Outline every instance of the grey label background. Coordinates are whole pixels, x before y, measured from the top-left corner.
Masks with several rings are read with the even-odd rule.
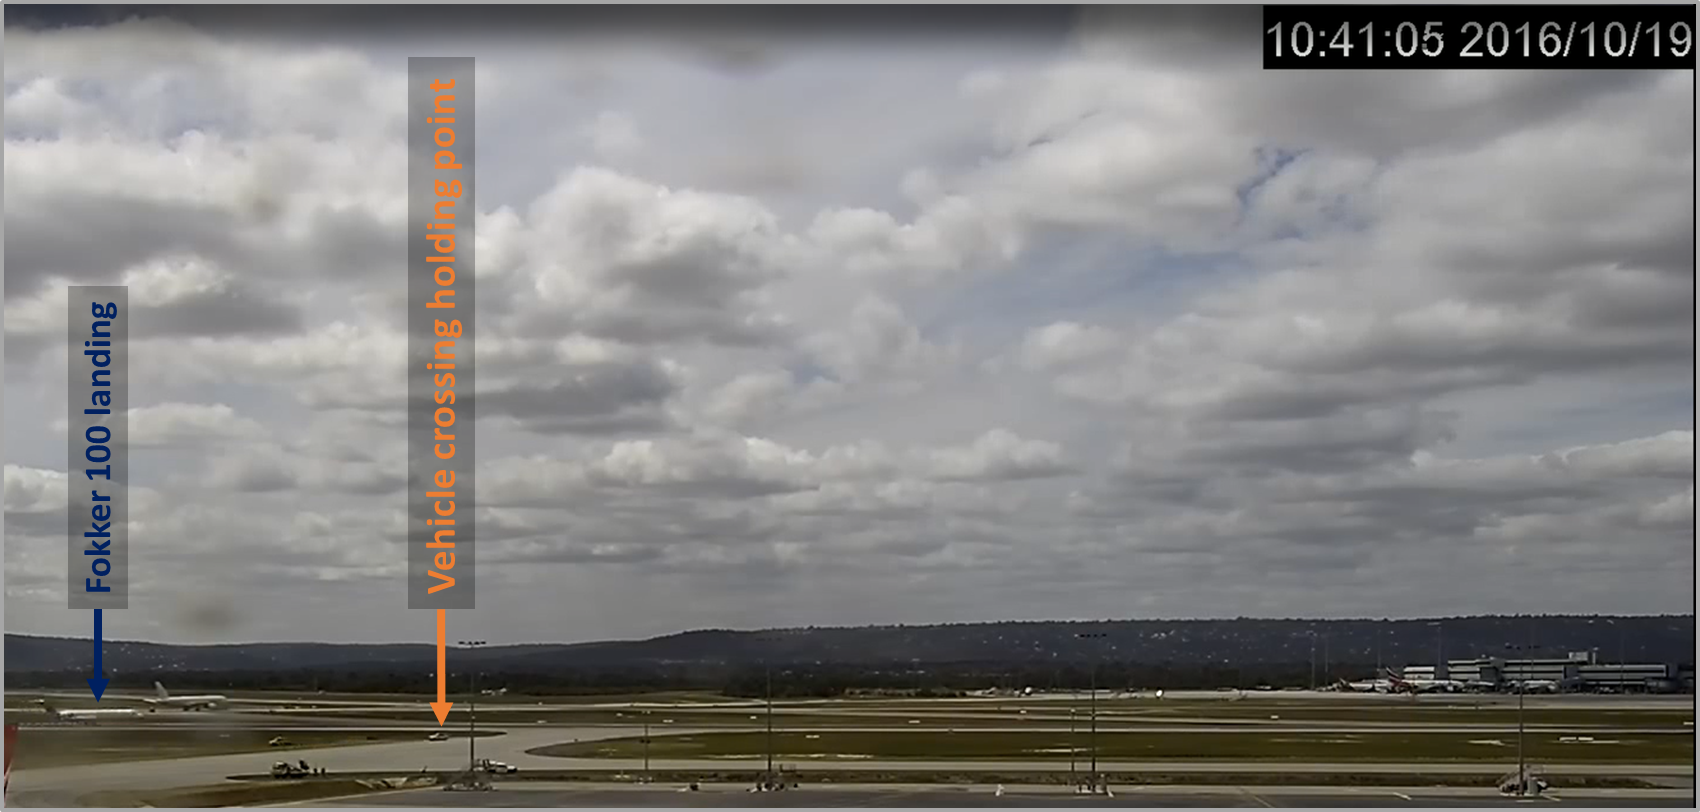
[[[126,609],[128,605],[128,369],[128,286],[68,286],[67,321],[67,584],[69,609]],[[109,556],[86,555],[96,540],[83,535],[94,530],[92,510],[97,504],[111,506]],[[84,434],[96,425],[106,427],[112,434],[104,444],[112,453],[106,462],[90,462],[85,455],[91,444]],[[91,373],[99,368],[85,352],[102,348],[111,351],[110,376],[103,376],[112,386],[93,387]],[[98,303],[103,309],[108,303],[117,305],[117,314],[103,330],[112,336],[104,339],[93,337],[94,322],[93,307]],[[101,586],[109,587],[111,592],[91,593],[84,588],[97,577],[91,568],[99,558],[111,562],[111,572],[98,578]],[[95,391],[109,391],[112,397],[110,406],[101,407],[91,400]],[[85,471],[111,465],[110,479],[97,475],[91,480]],[[86,347],[85,341],[110,340],[108,348]],[[110,408],[109,415],[88,415],[85,408]],[[111,501],[95,502],[91,495],[96,491]]]
[[[476,474],[474,337],[476,333],[474,274],[475,162],[475,59],[468,57],[409,57],[408,268],[408,608],[412,609],[475,609]],[[441,462],[433,453],[434,371],[425,368],[434,354],[436,318],[461,320],[463,333],[455,348],[455,425],[442,431],[455,434],[455,457]],[[437,528],[423,523],[433,514],[428,493],[440,490],[431,479],[444,467],[455,472],[455,564],[447,574],[455,578],[454,586],[432,595],[428,589],[443,582],[428,575],[438,550],[426,548]],[[455,230],[426,229],[426,223],[435,222],[436,183],[459,180],[463,194],[455,200]],[[441,124],[425,121],[435,117],[435,96],[452,94],[454,143],[443,148],[432,140]],[[435,268],[447,264],[456,270],[454,309],[426,309],[439,287],[432,275]],[[434,233],[455,235],[455,263],[426,263],[426,257],[439,256],[426,236]],[[434,169],[434,154],[443,149],[451,150],[462,169]],[[454,88],[435,92],[429,85],[453,80]]]

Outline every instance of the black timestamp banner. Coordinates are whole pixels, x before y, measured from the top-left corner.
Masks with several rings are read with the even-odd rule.
[[[1694,69],[1696,5],[1690,3],[1678,5],[1365,6],[1263,5],[1264,69],[1332,69],[1487,68]]]

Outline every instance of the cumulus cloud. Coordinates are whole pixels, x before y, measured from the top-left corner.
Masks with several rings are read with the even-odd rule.
[[[598,114],[593,121],[584,128],[584,135],[589,139],[593,153],[606,160],[617,160],[628,156],[642,148],[644,143],[635,121],[629,115],[615,111],[605,111]]]
[[[480,631],[534,639],[628,636],[702,625],[956,621],[1011,617],[1687,610],[1693,603],[1693,72],[1263,72],[1253,18],[1236,9],[1093,8],[1069,36],[953,36],[946,47],[841,38],[833,49],[695,44],[638,36],[617,48],[559,48],[566,33],[510,38],[463,34],[480,68],[478,411]],[[64,286],[128,284],[134,313],[131,430],[136,635],[165,639],[421,637],[400,604],[405,500],[405,72],[391,35],[357,28],[313,41],[207,24],[188,12],[140,20],[6,32],[6,600],[12,630],[75,633],[62,610]]]
[[[153,406],[128,409],[126,443],[134,449],[197,445],[214,447],[262,439],[267,436],[267,429],[259,422],[239,415],[225,404],[166,403]],[[63,435],[67,424],[62,417],[54,422],[54,430]]]

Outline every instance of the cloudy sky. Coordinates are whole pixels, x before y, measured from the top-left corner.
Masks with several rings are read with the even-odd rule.
[[[132,301],[133,598],[107,621],[109,637],[163,640],[429,640],[429,614],[405,610],[403,375],[406,56],[471,54],[479,60],[480,608],[451,615],[451,633],[508,642],[642,636],[692,628],[1102,617],[1397,616],[1483,612],[1693,611],[1694,91],[1692,72],[1262,73],[1256,12],[1039,14],[1003,21],[973,26],[679,24],[370,25],[88,16],[5,30],[5,629],[86,636],[89,614],[64,608],[64,285],[127,283]]]

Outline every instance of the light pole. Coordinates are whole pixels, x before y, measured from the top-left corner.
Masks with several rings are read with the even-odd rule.
[[[759,788],[764,791],[779,789],[776,773],[774,767],[775,752],[774,735],[774,714],[772,668],[772,662],[779,640],[779,633],[770,631],[754,634],[750,639],[760,644],[760,655],[764,673],[766,761],[766,774]]]
[[[475,664],[471,672],[471,698],[469,702],[469,769],[476,771],[478,764],[475,753],[476,729],[476,699],[478,694],[477,683],[478,673]],[[475,641],[458,641],[459,646],[472,649],[486,645],[487,641],[477,640]]]
[[[1322,667],[1324,684],[1331,680],[1330,663],[1330,638],[1325,632],[1323,635],[1323,652]]]
[[[650,709],[644,709],[641,714],[643,722],[643,735],[642,739],[643,749],[643,761],[644,783],[651,782],[649,749],[651,739],[650,732]]]
[[[1090,773],[1094,793],[1099,791],[1101,781],[1098,770],[1098,751],[1096,739],[1096,717],[1097,679],[1102,657],[1102,643],[1097,643],[1095,650],[1089,680],[1090,693],[1089,708],[1089,725]],[[1100,640],[1106,639],[1109,634],[1102,632],[1093,633],[1077,633],[1076,637],[1081,639]]]
[[[1618,643],[1617,652],[1618,656],[1616,661],[1619,666],[1618,675],[1618,681],[1620,685],[1623,681],[1623,674],[1622,667],[1627,661],[1626,659],[1624,637],[1625,630],[1623,626],[1618,623],[1616,618],[1605,619],[1606,624],[1612,626],[1617,633]]]
[[[1310,690],[1315,692],[1316,686],[1316,634],[1314,630],[1309,631],[1310,649],[1309,659],[1310,673]]]
[[[1525,696],[1529,687],[1529,667],[1525,665],[1523,677],[1517,687],[1518,702],[1517,709],[1517,736],[1518,748],[1517,793],[1520,797],[1528,794],[1527,762],[1525,744]],[[1532,621],[1526,633],[1526,642],[1521,645],[1507,643],[1504,648],[1514,651],[1524,652],[1525,659],[1529,656],[1528,652],[1534,652],[1537,648],[1533,641]]]
[[[1442,671],[1445,667],[1444,650],[1444,628],[1441,622],[1437,620],[1426,624],[1435,628],[1437,633],[1437,658],[1435,662],[1434,679],[1439,680],[1445,678],[1449,678],[1449,668],[1447,674],[1443,676]]]
[[[1071,782],[1071,786],[1079,787],[1077,772],[1077,750],[1076,727],[1077,702],[1078,694],[1077,689],[1073,694],[1069,709],[1069,740],[1070,766],[1069,770]]]
[[[1382,647],[1384,640],[1384,630],[1378,626],[1375,634],[1376,640],[1376,667],[1371,679],[1371,687],[1374,688],[1383,678],[1383,666]]]
[[[774,774],[773,715],[771,661],[764,661],[766,706],[766,748],[767,752],[766,769],[766,779],[770,788],[774,781]]]
[[[1069,773],[1071,786],[1078,788],[1079,784],[1077,774],[1077,727],[1076,723],[1078,699],[1078,689],[1071,678],[1070,683],[1071,700],[1068,704],[1069,714],[1069,735],[1068,739],[1070,759]]]

